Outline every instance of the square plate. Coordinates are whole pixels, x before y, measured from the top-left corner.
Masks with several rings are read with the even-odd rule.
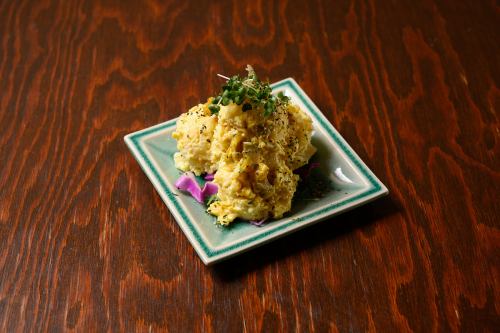
[[[214,225],[216,218],[206,213],[205,208],[191,197],[177,190],[174,184],[182,172],[174,167],[173,154],[177,151],[176,141],[170,136],[175,129],[177,118],[127,135],[124,139],[131,151],[169,209],[204,263],[208,265],[228,258],[335,215],[366,203],[387,194],[388,190],[369,169],[325,117],[300,87],[291,77],[271,85],[274,93],[282,91],[304,110],[313,120],[314,131],[312,141],[318,151],[314,158],[321,164],[320,171],[333,183],[334,189],[318,200],[304,200],[295,202],[291,211],[282,218],[268,223],[261,227],[256,227],[248,223],[238,222],[226,228]]]

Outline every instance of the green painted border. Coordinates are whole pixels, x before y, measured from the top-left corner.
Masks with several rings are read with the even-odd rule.
[[[319,113],[318,109],[305,98],[305,94],[299,86],[292,80],[287,79],[272,85],[272,88],[275,89],[287,87],[294,91],[308,109],[318,123],[321,125],[368,180],[371,186],[370,188],[354,197],[344,200],[290,221],[279,226],[227,247],[216,250],[209,247],[197,230],[178,201],[175,195],[169,190],[167,185],[145,153],[139,143],[139,139],[147,135],[172,127],[176,124],[175,120],[170,121],[160,126],[154,127],[137,133],[130,136],[130,139],[150,170],[151,170],[162,189],[173,204],[178,213],[183,219],[196,240],[205,253],[208,259],[258,241],[261,239],[290,227],[295,223],[303,221],[328,212],[371,195],[382,190],[380,183],[374,178],[372,174],[363,164],[360,160],[334,130],[331,124]]]

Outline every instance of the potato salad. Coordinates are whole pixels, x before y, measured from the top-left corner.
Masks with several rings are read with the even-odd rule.
[[[173,138],[177,140],[178,151],[174,156],[175,165],[178,169],[198,175],[207,174],[214,174],[213,182],[218,188],[216,195],[209,201],[207,212],[217,217],[218,224],[227,225],[236,219],[251,220],[255,221],[270,218],[279,218],[291,209],[291,203],[300,177],[292,171],[306,164],[315,152],[311,139],[313,128],[311,118],[281,93],[273,95],[269,84],[259,80],[252,68],[247,66],[248,76],[242,78],[235,76],[228,78],[219,95],[208,99],[207,103],[196,105],[180,116]]]

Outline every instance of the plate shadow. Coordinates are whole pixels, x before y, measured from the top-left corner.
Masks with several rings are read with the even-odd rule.
[[[224,282],[233,281],[250,272],[264,268],[266,266],[317,246],[321,244],[347,235],[356,230],[361,230],[369,233],[376,223],[383,223],[384,218],[396,214],[401,211],[400,207],[396,201],[388,195],[351,211],[346,212],[311,226],[262,246],[213,265],[208,267],[216,280]]]

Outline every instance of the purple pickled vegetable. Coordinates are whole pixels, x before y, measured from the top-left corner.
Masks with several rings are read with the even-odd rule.
[[[175,185],[178,189],[189,192],[198,202],[203,203],[203,199],[202,195],[201,190],[192,173],[187,173],[183,175],[176,181]]]
[[[309,177],[309,176],[312,171],[313,170],[320,167],[320,163],[316,162],[306,165],[301,167],[295,170],[294,173],[299,175],[301,179],[302,180],[303,180]]]
[[[208,181],[213,181],[214,179],[215,174],[207,173],[204,177],[205,180]]]
[[[263,219],[259,221],[247,221],[251,224],[255,226],[256,226],[260,227],[264,225],[264,222],[268,219],[266,218]]]
[[[204,198],[206,198],[218,193],[218,187],[215,183],[211,182],[206,182],[202,190],[202,195],[203,193]]]
[[[196,201],[203,204],[205,201],[205,199],[217,193],[218,192],[218,188],[216,184],[211,182],[206,182],[202,190],[200,187],[192,173],[185,173],[176,181],[175,186],[180,190],[186,191],[191,194]]]

